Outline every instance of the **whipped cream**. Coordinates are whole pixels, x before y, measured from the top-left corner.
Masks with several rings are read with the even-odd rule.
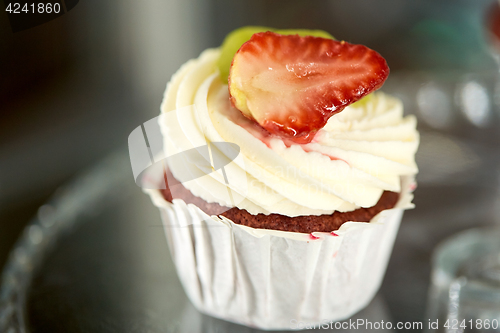
[[[240,155],[222,170],[218,170],[182,183],[192,193],[208,202],[214,202],[224,206],[245,209],[252,214],[267,214],[276,213],[288,216],[331,214],[336,211],[344,212],[375,205],[385,190],[397,192],[401,190],[400,176],[416,174],[418,170],[414,158],[419,142],[419,135],[416,129],[416,118],[412,116],[403,117],[403,108],[401,100],[380,92],[373,93],[364,100],[346,107],[343,111],[331,117],[325,127],[318,131],[310,144],[290,144],[277,137],[268,135],[231,105],[227,85],[220,80],[216,62],[220,54],[218,49],[210,49],[203,52],[199,57],[184,64],[172,78],[167,87],[161,109],[160,125],[164,136],[165,155],[169,156],[214,142],[230,142],[240,146]],[[184,171],[181,165],[168,165],[175,178]]]

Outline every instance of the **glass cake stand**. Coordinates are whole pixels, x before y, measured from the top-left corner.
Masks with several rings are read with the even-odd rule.
[[[13,249],[3,273],[0,291],[0,333],[33,332],[123,332],[259,332],[257,330],[216,319],[199,313],[188,300],[177,277],[164,236],[159,213],[148,198],[134,182],[126,150],[119,150],[56,192],[52,200],[40,208],[37,215],[25,230]],[[438,174],[430,183],[419,186],[415,201],[418,209],[406,212],[382,288],[372,303],[354,317],[374,322],[424,321],[425,306],[430,270],[429,259],[434,245],[447,235],[474,225],[486,224],[488,210],[497,198],[496,187],[478,187],[466,182],[434,185]],[[474,166],[478,171],[484,163]]]

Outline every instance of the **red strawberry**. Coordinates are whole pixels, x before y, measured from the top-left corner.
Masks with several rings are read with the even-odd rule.
[[[323,127],[331,116],[375,90],[381,87],[388,76],[389,69],[385,60],[380,54],[362,45],[357,45],[319,37],[292,35],[286,36],[271,32],[255,33],[249,41],[243,44],[234,57],[231,66],[229,80],[229,90],[232,102],[245,116],[254,120],[271,133],[301,143],[310,142],[316,132]]]

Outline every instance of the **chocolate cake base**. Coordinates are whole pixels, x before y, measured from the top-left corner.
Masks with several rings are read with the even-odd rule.
[[[268,215],[262,214],[252,215],[248,211],[240,209],[236,207],[232,208],[224,207],[216,203],[209,203],[194,195],[179,182],[173,182],[174,178],[168,170],[165,179],[168,186],[162,193],[165,199],[170,202],[174,199],[181,199],[185,202],[194,204],[209,215],[221,215],[229,219],[235,223],[255,228],[268,229],[303,233],[320,232],[331,232],[339,229],[342,224],[349,221],[368,222],[376,215],[380,212],[387,209],[393,208],[399,199],[399,193],[387,191],[384,192],[375,206],[368,208],[360,208],[350,212],[335,212],[330,215],[322,215],[316,216],[312,215],[304,216],[290,217],[278,214],[272,214]]]

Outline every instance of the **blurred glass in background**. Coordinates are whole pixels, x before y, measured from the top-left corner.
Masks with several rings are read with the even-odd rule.
[[[435,324],[426,326],[425,332],[500,332],[500,228],[473,228],[448,238],[437,248],[433,257],[431,280],[427,312],[428,320]]]
[[[378,51],[387,59],[392,73],[382,89],[403,99],[406,114],[417,114],[422,138],[417,160],[421,171],[415,201],[418,212],[408,212],[395,251],[383,289],[388,285],[401,289],[387,299],[390,310],[399,309],[395,317],[417,320],[423,319],[425,297],[430,271],[430,253],[437,242],[454,232],[478,225],[498,224],[500,213],[500,80],[497,61],[500,48],[496,44],[493,24],[498,4],[495,0],[432,0],[412,1],[390,0],[243,0],[177,0],[117,1],[82,0],[72,11],[46,24],[16,33],[11,32],[6,15],[0,14],[0,202],[0,268],[20,231],[41,204],[62,184],[115,149],[126,145],[128,134],[139,125],[157,115],[167,81],[180,65],[206,48],[219,46],[227,32],[244,25],[261,25],[282,28],[324,29],[340,40],[364,44]],[[413,269],[400,269],[410,262]],[[404,288],[410,281],[416,287]]]

